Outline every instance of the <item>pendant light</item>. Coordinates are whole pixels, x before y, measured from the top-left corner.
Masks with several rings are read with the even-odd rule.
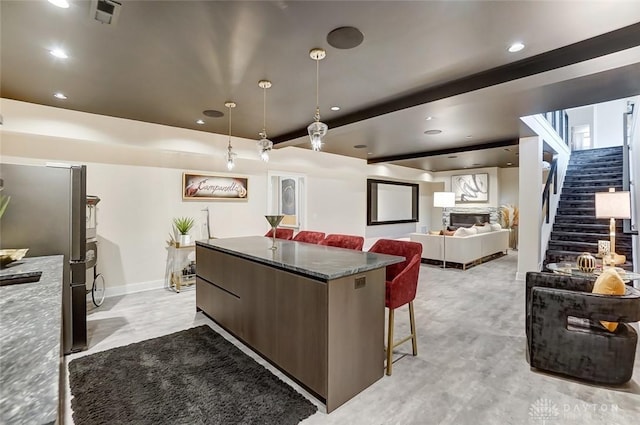
[[[310,58],[316,61],[316,110],[314,118],[315,120],[307,128],[311,143],[312,149],[315,151],[320,151],[322,146],[322,138],[327,134],[328,126],[320,121],[319,98],[319,61],[326,57],[326,51],[321,48],[314,48],[309,52]]]
[[[261,138],[257,143],[258,152],[262,161],[267,162],[269,161],[269,153],[273,147],[273,142],[267,138],[266,125],[266,90],[272,86],[271,82],[267,80],[260,80],[258,83],[259,87],[263,89],[263,127],[262,132],[258,134]]]
[[[236,103],[229,101],[224,104],[229,110],[229,131],[228,150],[226,154],[225,153],[225,157],[227,164],[227,168],[230,172],[234,168],[235,164],[234,159],[237,154],[232,150],[231,139],[231,114],[232,108],[236,108]]]

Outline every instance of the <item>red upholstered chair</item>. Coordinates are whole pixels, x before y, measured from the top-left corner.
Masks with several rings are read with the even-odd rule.
[[[279,239],[291,240],[294,232],[293,229],[279,228],[277,228],[275,237]],[[273,235],[273,229],[271,229],[264,235],[267,237],[272,237]]]
[[[393,348],[412,339],[413,356],[417,356],[417,339],[413,303],[416,294],[422,253],[422,245],[416,242],[380,239],[370,248],[369,252],[393,255],[405,257],[405,261],[400,263],[386,266],[386,306],[389,310],[388,334],[386,351],[387,357],[386,375],[392,375],[392,356]],[[397,342],[394,342],[393,330],[394,324],[394,310],[408,303],[409,305],[411,335]]]
[[[362,250],[364,242],[364,238],[360,236],[347,235],[341,234],[331,234],[326,236],[326,238],[319,242],[318,245],[322,245],[345,248],[349,249],[358,250]]]
[[[309,231],[299,231],[292,240],[296,241],[308,243],[317,244],[325,238],[325,232]]]

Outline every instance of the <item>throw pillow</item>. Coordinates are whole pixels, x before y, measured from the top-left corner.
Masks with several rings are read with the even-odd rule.
[[[445,236],[454,236],[455,232],[456,231],[448,230],[444,230],[443,232]]]
[[[625,283],[615,269],[610,268],[603,271],[596,281],[593,288],[592,293],[607,295],[625,295]],[[614,322],[600,321],[601,324],[611,332],[613,332],[617,329],[618,323]]]
[[[498,223],[494,223],[490,225],[492,231],[497,231],[502,229],[502,226]]]
[[[442,231],[441,230],[439,231],[435,231],[431,230],[433,231],[429,231],[429,235],[441,235]]]
[[[463,237],[474,235],[478,233],[476,228],[474,227],[464,228],[466,227],[459,227],[455,232],[454,236],[458,236]]]
[[[479,226],[475,225],[473,226],[477,231],[478,234],[487,233],[491,231],[492,230],[490,225],[485,225]]]

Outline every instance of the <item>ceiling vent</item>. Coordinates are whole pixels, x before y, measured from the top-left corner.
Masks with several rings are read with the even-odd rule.
[[[91,18],[103,24],[111,25],[115,25],[118,19],[120,12],[121,7],[121,3],[113,0],[92,0],[90,14]]]

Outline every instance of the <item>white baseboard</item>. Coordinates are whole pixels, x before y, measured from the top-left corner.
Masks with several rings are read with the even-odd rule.
[[[150,281],[138,283],[111,287],[108,285],[106,285],[105,292],[106,292],[105,297],[107,298],[126,295],[129,294],[146,291],[150,290],[161,289],[165,287],[165,281],[162,279],[158,280]]]
[[[526,273],[518,272],[516,274],[516,281],[525,281],[526,275]]]

